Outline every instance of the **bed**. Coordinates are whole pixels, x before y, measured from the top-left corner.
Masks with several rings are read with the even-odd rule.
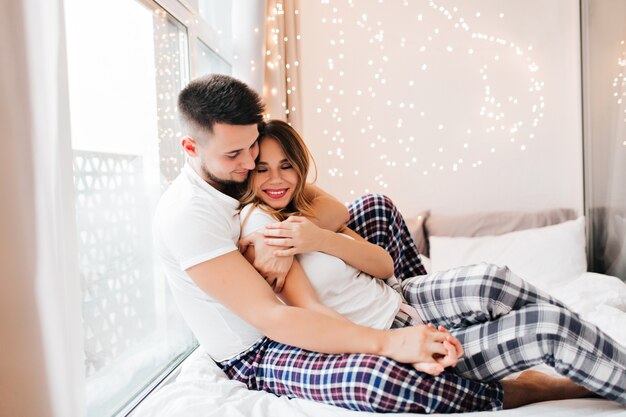
[[[626,346],[626,284],[616,277],[588,272],[585,251],[585,219],[577,216],[574,210],[555,209],[532,213],[505,212],[450,216],[425,211],[407,221],[429,272],[481,262],[486,262],[507,265],[516,273],[555,296]],[[133,417],[140,417],[277,416],[353,417],[372,416],[376,414],[350,411],[309,401],[279,397],[269,393],[249,391],[243,384],[229,380],[201,348],[193,353],[176,372],[174,378],[147,397],[133,413]],[[589,416],[626,417],[626,408],[602,398],[545,402],[495,413],[487,412],[464,413],[468,416],[547,416],[552,417]],[[542,371],[553,373],[549,367],[538,367]]]

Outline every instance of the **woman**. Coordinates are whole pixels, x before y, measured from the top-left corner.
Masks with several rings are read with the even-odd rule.
[[[340,235],[319,229],[306,219],[310,202],[303,191],[309,165],[309,153],[297,132],[284,122],[272,121],[267,123],[260,139],[260,152],[256,169],[249,182],[249,190],[242,199],[242,237],[268,227],[265,231],[280,237],[282,228],[269,225],[282,220],[300,236],[298,247],[278,252],[277,256],[298,254],[280,297],[286,302],[335,314],[332,310],[359,324],[380,328],[399,327],[428,323],[452,334],[446,345],[447,352],[438,363],[425,364],[423,371],[436,375],[457,362],[457,357],[465,353],[456,364],[455,372],[467,378],[492,381],[541,363],[553,366],[557,372],[590,391],[577,387],[570,381],[564,382],[564,398],[588,396],[591,392],[626,405],[626,351],[596,327],[584,321],[551,296],[540,291],[513,274],[508,269],[486,264],[476,265],[439,273],[405,278],[401,283],[401,295],[373,277],[389,278],[394,272],[394,260],[381,248],[368,242],[346,227]],[[308,281],[290,278],[304,274],[308,277],[315,290],[307,286]],[[250,250],[245,256],[252,262],[254,254]],[[417,257],[416,251],[403,255]],[[318,304],[315,291],[323,305]],[[277,242],[268,238],[269,245]]]

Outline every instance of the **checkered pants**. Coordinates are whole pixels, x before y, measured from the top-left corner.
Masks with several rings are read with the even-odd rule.
[[[406,301],[401,284],[404,280],[426,275],[427,271],[421,262],[419,252],[415,243],[401,214],[391,199],[383,194],[367,194],[349,205],[350,220],[347,226],[371,243],[381,246],[389,253],[394,262],[394,275],[385,281],[390,286],[400,293],[402,298]],[[400,328],[415,325],[415,320],[410,315],[403,311],[399,311],[392,324],[391,328]]]
[[[561,374],[601,396],[626,404],[626,349],[595,326],[583,320],[557,300],[513,274],[508,268],[485,264],[470,266],[424,276],[416,248],[400,214],[390,199],[380,195],[367,195],[351,206],[352,224],[366,239],[387,249],[395,261],[395,272],[402,282],[402,293],[406,301],[416,308],[423,322],[446,326],[463,344],[465,355],[456,366],[455,372],[465,377],[483,381],[493,381],[541,363],[548,364]],[[400,312],[393,323],[394,328],[412,325],[413,321],[407,314]],[[409,271],[421,271],[412,277]]]
[[[603,397],[626,404],[626,349],[595,326],[585,321],[558,301],[515,275],[507,267],[485,264],[480,264],[404,280],[402,284],[403,293],[409,304],[415,306],[422,321],[447,327],[461,342],[466,354],[458,363],[455,370],[458,374],[468,378],[486,381],[498,380],[510,374],[543,363],[553,367],[557,372]]]
[[[256,345],[234,358],[219,364],[229,378],[244,382],[249,389],[265,391],[284,396],[311,400],[358,411],[380,412],[447,413],[487,410],[498,410],[502,408],[503,394],[501,386],[497,383],[483,383],[467,379],[449,371],[436,377],[418,372],[408,365],[402,364],[385,357],[367,354],[324,354],[305,350],[263,338]]]
[[[390,198],[383,195],[377,194],[367,194],[349,205],[350,221],[347,226],[372,243],[382,247],[389,253],[394,261],[394,276],[386,280],[387,284],[402,294],[400,283],[405,278],[428,274],[420,260],[417,247],[401,214]]]
[[[436,377],[415,371],[411,366],[399,363],[388,358],[369,354],[344,354],[332,355],[308,351],[263,338],[260,342],[236,357],[218,364],[230,378],[244,382],[249,389],[266,391],[292,398],[308,399],[358,411],[381,412],[448,413],[471,411],[498,410],[502,408],[503,390],[498,382],[483,383],[464,378],[452,372],[446,372]],[[426,273],[418,258],[417,250],[401,217],[391,202],[382,196],[369,195],[354,203],[349,209],[353,217],[350,226],[365,237],[386,248],[394,254],[396,274],[401,278]],[[399,283],[395,282],[396,288],[400,290]]]

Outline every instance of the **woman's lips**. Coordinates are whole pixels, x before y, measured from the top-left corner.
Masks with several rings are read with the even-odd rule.
[[[284,197],[288,190],[288,188],[283,188],[285,189],[266,189],[262,191],[271,198],[274,199],[279,199]]]

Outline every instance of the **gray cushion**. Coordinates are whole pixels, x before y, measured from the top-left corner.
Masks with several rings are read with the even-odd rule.
[[[424,223],[430,214],[430,210],[426,210],[419,213],[415,216],[406,220],[406,223],[411,235],[417,246],[419,253],[424,254],[428,253],[428,243],[425,234]]]
[[[574,209],[549,209],[535,212],[508,211],[494,212],[481,212],[469,214],[442,214],[432,213],[423,220],[423,231],[411,230],[412,233],[422,240],[420,252],[429,257],[428,242],[428,236],[466,237],[487,236],[494,236],[516,231],[553,225],[575,219],[579,216]],[[418,228],[416,220],[412,220],[411,225]]]

